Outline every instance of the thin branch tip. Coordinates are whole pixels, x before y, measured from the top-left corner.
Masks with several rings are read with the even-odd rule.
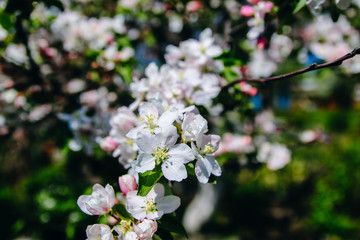
[[[360,47],[359,47],[357,48],[356,48],[350,52],[340,57],[333,61],[324,63],[322,64],[313,63],[302,69],[297,70],[289,73],[271,77],[265,78],[252,78],[244,77],[240,79],[235,80],[222,87],[222,91],[227,89],[236,84],[242,81],[251,82],[261,83],[264,84],[267,82],[284,79],[299,75],[308,72],[320,69],[329,67],[338,66],[342,64],[345,60],[350,59],[354,57],[359,54],[360,54]]]

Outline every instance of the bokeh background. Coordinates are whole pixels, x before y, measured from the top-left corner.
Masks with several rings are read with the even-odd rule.
[[[134,76],[141,77],[149,62],[163,64],[167,45],[198,37],[204,28],[211,28],[216,40],[225,50],[219,58],[225,67],[220,74],[227,82],[246,76],[264,78],[297,70],[314,62],[321,63],[331,61],[360,46],[359,1],[354,1],[345,9],[338,8],[334,1],[307,1],[270,1],[274,7],[261,17],[262,23],[253,24],[249,21],[256,18],[241,12],[243,6],[257,6],[249,1],[188,1],[124,0],[114,1],[2,0],[0,5],[0,205],[2,210],[0,234],[1,239],[86,239],[85,226],[96,223],[98,217],[85,215],[76,204],[77,198],[84,193],[90,193],[92,185],[109,183],[119,192],[118,177],[127,172],[117,160],[99,147],[99,138],[106,136],[110,129],[109,119],[118,106],[127,106],[134,101],[129,88]],[[328,68],[280,81],[250,85],[257,89],[254,94],[247,92],[238,85],[220,94],[213,102],[222,104],[222,109],[215,117],[212,110],[199,106],[200,111],[209,120],[209,129],[225,138],[226,133],[252,140],[234,143],[236,151],[225,151],[217,157],[224,174],[216,180],[216,184],[201,185],[192,177],[173,186],[174,192],[182,198],[182,205],[177,214],[179,220],[185,219],[195,199],[204,197],[211,203],[191,212],[207,212],[206,217],[193,226],[184,222],[189,229],[190,239],[324,239],[360,239],[360,85],[359,81],[360,57],[356,56],[339,67]],[[278,158],[292,156],[288,163],[273,169],[260,160],[261,144],[265,140],[286,147],[285,156],[279,153]]]

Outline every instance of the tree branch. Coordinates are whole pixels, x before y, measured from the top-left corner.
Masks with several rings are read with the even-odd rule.
[[[313,63],[310,65],[302,69],[292,72],[285,74],[267,78],[252,78],[244,77],[240,79],[235,80],[222,87],[222,91],[227,89],[242,81],[251,82],[264,83],[272,81],[280,80],[299,75],[308,72],[320,69],[329,67],[338,66],[340,65],[346,60],[354,57],[355,55],[360,54],[360,48],[355,48],[354,50],[339,58],[333,61],[326,63],[321,64]]]

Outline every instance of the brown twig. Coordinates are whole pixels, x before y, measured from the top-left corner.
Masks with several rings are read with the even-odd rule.
[[[328,67],[338,66],[340,65],[346,60],[354,57],[355,55],[360,54],[360,48],[355,48],[354,50],[339,58],[333,61],[321,64],[313,63],[310,65],[302,69],[292,72],[285,74],[267,78],[252,78],[244,77],[240,79],[235,80],[222,87],[222,91],[227,89],[240,82],[244,81],[249,82],[264,83],[272,81],[280,80],[299,75],[308,72]]]

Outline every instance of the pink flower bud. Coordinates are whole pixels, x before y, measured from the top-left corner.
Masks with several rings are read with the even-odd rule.
[[[251,4],[255,5],[261,1],[262,0],[247,0],[247,2],[249,2]]]
[[[100,146],[103,150],[108,151],[113,151],[118,147],[118,143],[110,136],[106,136],[108,137],[101,139],[100,144]]]
[[[253,7],[249,6],[242,6],[240,12],[241,15],[245,17],[250,17],[254,15],[254,11]]]
[[[186,7],[186,11],[189,12],[195,12],[202,8],[203,8],[203,3],[200,1],[198,1],[194,0],[196,1],[191,1],[187,3]]]
[[[265,48],[266,43],[266,39],[265,38],[262,38],[258,39],[256,44],[257,48],[262,50],[263,49]]]
[[[123,194],[125,195],[129,192],[132,191],[137,190],[137,185],[135,177],[131,175],[127,174],[119,177],[119,182],[120,188]]]
[[[272,10],[274,6],[273,2],[267,1],[265,1],[265,4],[266,12],[271,12],[271,10]]]

